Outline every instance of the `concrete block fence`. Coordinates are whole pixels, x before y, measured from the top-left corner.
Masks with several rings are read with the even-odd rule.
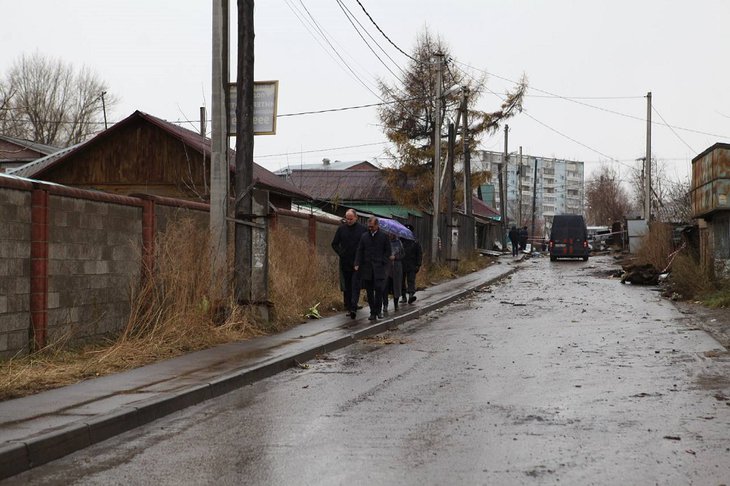
[[[209,204],[147,195],[122,196],[96,191],[73,188],[24,179],[0,176],[0,358],[22,355],[62,339],[81,340],[107,335],[122,329],[129,317],[131,288],[141,280],[145,269],[153,269],[155,236],[164,230],[170,222],[183,217],[190,217],[200,225],[202,231],[208,231]],[[309,241],[313,248],[325,255],[331,253],[330,244],[339,223],[314,216],[278,209],[269,217],[269,225],[283,227]]]

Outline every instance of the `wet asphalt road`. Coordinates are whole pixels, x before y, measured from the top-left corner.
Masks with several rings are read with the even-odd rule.
[[[307,369],[295,369],[170,416],[11,479],[8,484],[426,484],[687,484],[710,485],[730,484],[730,357],[725,349],[650,288],[626,286],[606,276],[612,259],[602,256],[586,262],[551,262],[546,258],[528,259],[510,279],[390,332],[309,362]]]

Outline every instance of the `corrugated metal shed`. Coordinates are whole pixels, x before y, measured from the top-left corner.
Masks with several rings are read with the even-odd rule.
[[[691,192],[693,217],[703,217],[720,210],[730,210],[730,144],[717,143],[704,151],[692,160],[692,187]]]

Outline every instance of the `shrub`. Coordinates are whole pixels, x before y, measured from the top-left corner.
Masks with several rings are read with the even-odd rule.
[[[661,272],[667,268],[670,263],[670,257],[674,250],[672,243],[672,229],[670,225],[658,222],[654,222],[650,224],[648,233],[642,239],[641,245],[636,255],[637,264],[651,264],[656,270]]]
[[[672,263],[670,281],[671,289],[685,299],[693,299],[705,294],[713,289],[712,279],[707,271],[690,255],[686,252],[682,252],[675,257]]]

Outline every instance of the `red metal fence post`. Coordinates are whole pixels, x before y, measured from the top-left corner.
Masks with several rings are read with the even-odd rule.
[[[41,349],[47,344],[48,302],[48,194],[46,190],[34,188],[31,194],[31,261],[30,294],[31,329],[33,338],[32,345],[35,350]]]

